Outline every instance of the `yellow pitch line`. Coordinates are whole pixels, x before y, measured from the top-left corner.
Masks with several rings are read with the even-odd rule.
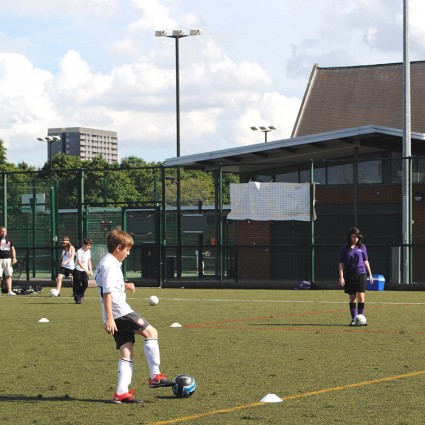
[[[317,395],[354,388],[362,386],[368,385],[405,378],[417,376],[425,374],[425,370],[420,371],[371,380],[351,384],[314,391],[302,393],[301,394],[284,397],[282,400],[292,400]],[[150,423],[149,425],[165,425],[188,421],[208,416],[211,416],[223,413],[229,413],[249,408],[267,405],[267,403],[261,402],[256,402],[250,404],[224,409],[216,410],[208,412],[162,421]]]
[[[335,387],[304,393],[297,395],[288,396],[283,398],[283,400],[292,400],[302,398],[309,396],[316,395],[353,388],[394,380],[411,377],[417,376],[423,374],[425,374],[425,370],[415,372],[382,378],[366,381]]]

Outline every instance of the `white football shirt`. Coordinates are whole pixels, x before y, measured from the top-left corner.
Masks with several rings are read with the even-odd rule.
[[[121,268],[122,263],[117,260],[112,254],[108,253],[101,260],[96,270],[95,278],[100,296],[100,300],[102,308],[103,322],[106,323],[106,315],[103,297],[103,294],[110,293],[112,297],[112,308],[113,318],[116,319],[133,312],[132,308],[127,304],[126,299],[125,286],[123,274]]]
[[[91,253],[89,248],[85,252],[81,247],[77,252],[76,256],[75,269],[79,271],[83,271],[85,270],[83,268],[79,266],[78,261],[85,267],[85,269],[88,269],[89,262],[91,258]]]

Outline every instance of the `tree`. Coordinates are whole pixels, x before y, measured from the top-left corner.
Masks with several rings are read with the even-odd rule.
[[[142,159],[132,156],[125,158],[121,161],[121,169],[124,169],[131,181],[131,184],[135,191],[133,198],[133,202],[152,205],[154,203],[160,198],[160,189],[159,185],[156,186],[157,192],[155,192],[155,188],[156,182],[159,182],[161,175],[161,163],[157,162],[158,163],[153,162],[147,163]]]
[[[52,171],[53,185],[57,184],[57,202],[58,208],[77,208],[78,204],[78,188],[79,176],[77,171],[83,167],[84,163],[79,157],[62,154],[57,154],[52,159]],[[50,161],[43,166],[42,170],[48,179],[50,176]]]
[[[4,147],[4,142],[1,138],[0,140],[0,167],[2,167],[8,165],[7,160],[7,153],[6,155],[7,150],[5,146]]]

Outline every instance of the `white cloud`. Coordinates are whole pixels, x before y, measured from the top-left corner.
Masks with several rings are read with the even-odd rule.
[[[47,122],[46,117],[48,116],[54,119],[56,115],[54,104],[50,98],[46,87],[51,77],[51,73],[36,68],[22,55],[10,53],[0,53],[0,91],[1,95],[0,108],[0,137],[5,141],[7,150],[21,151],[23,147],[31,149],[36,136],[45,131],[43,127]]]
[[[11,12],[21,17],[24,16],[33,16],[31,17],[44,16],[50,14],[54,11],[71,15],[84,13],[85,15],[89,15],[90,17],[108,14],[113,14],[117,7],[117,0],[75,0],[69,1],[47,0],[39,0],[35,1],[29,0],[22,0],[18,1],[12,0],[0,0],[0,7],[3,12]]]
[[[6,140],[10,162],[23,160],[38,166],[46,160],[46,149],[40,147],[34,138],[46,134],[48,127],[81,126],[109,129],[118,131],[121,156],[136,155],[148,160],[160,161],[175,155],[176,113],[175,104],[175,40],[154,37],[154,29],[202,27],[206,30],[201,36],[180,40],[181,151],[183,155],[262,142],[261,135],[250,130],[251,126],[274,125],[276,130],[269,134],[268,141],[289,137],[314,63],[324,66],[332,66],[401,61],[402,1],[370,0],[279,1],[269,0],[246,2],[217,0],[213,7],[209,2],[164,0],[78,0],[71,2],[40,0],[0,1],[0,6],[8,17],[0,16],[0,97],[0,138]],[[421,21],[425,7],[421,0],[411,0],[411,22],[412,60],[422,59],[425,51],[425,31]]]
[[[424,25],[425,7],[425,2],[419,0],[410,1],[409,13],[410,21],[409,19],[410,35],[413,46],[418,50],[422,50],[422,57],[423,59],[425,48],[425,29]]]
[[[160,29],[174,28],[176,26],[176,22],[170,15],[170,9],[164,5],[162,1],[156,0],[144,1],[146,0],[133,0],[135,5],[137,6],[142,13],[139,19],[129,25],[129,30],[134,31],[146,30],[150,31],[155,28]]]

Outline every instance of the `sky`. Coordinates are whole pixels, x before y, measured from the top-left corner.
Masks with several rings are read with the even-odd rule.
[[[0,137],[5,143],[8,161],[17,164],[21,162],[40,168],[47,160],[47,144],[36,139],[47,135],[48,128],[67,127],[87,127],[118,132],[119,158],[135,156],[150,162],[158,162],[176,156],[176,55],[174,38],[155,37],[155,31],[200,28],[202,35],[179,39],[181,156],[264,143],[264,133],[252,131],[250,127],[273,126],[277,129],[267,134],[269,141],[289,138],[314,64],[324,67],[334,67],[403,62],[403,0],[66,0],[0,0]],[[425,1],[409,0],[410,61],[425,60]]]

